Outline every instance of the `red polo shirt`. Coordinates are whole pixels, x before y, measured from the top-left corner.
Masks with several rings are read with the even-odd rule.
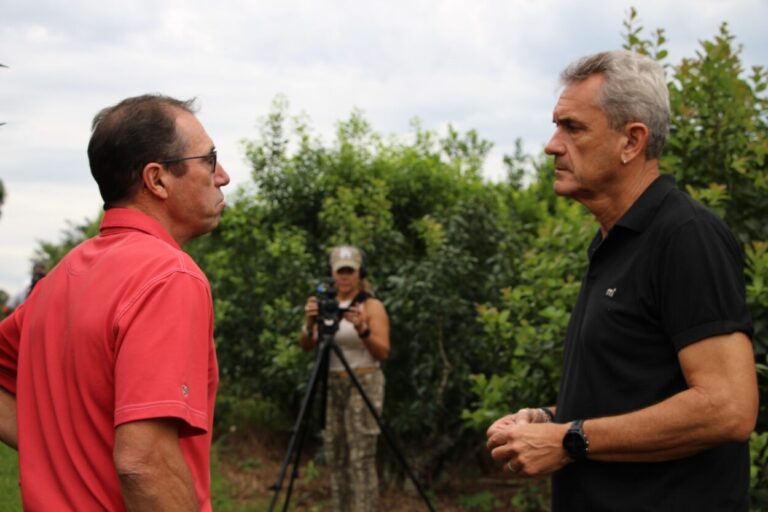
[[[191,471],[201,509],[210,511],[210,483],[209,458],[215,396],[218,380],[218,371],[213,341],[213,313],[210,289],[206,276],[157,221],[137,211],[123,208],[106,211],[99,235],[78,245],[37,285],[28,300],[0,325],[0,386],[17,395],[20,480],[24,510],[125,510],[113,459],[115,427],[125,422],[170,416],[182,420],[180,447]]]

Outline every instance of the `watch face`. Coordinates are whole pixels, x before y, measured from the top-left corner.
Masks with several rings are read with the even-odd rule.
[[[575,432],[568,432],[564,439],[564,446],[567,451],[571,454],[577,454],[583,452],[584,444],[583,440],[579,434]]]
[[[564,437],[563,442],[563,447],[572,459],[581,459],[585,458],[587,450],[587,442],[583,434],[577,431],[568,431]]]

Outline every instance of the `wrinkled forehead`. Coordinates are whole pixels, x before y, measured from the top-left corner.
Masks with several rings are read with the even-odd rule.
[[[585,80],[568,84],[563,89],[553,110],[553,118],[556,122],[559,118],[594,114],[602,111],[599,101],[603,80],[601,76],[595,75]]]

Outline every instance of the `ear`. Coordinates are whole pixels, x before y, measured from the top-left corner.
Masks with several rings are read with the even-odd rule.
[[[644,156],[649,137],[649,129],[644,123],[636,122],[626,124],[624,129],[625,141],[621,151],[621,161],[625,164],[630,162],[638,156]]]
[[[153,162],[147,164],[142,171],[142,178],[143,188],[155,197],[162,199],[168,199],[167,180],[168,180],[167,171],[162,165]]]

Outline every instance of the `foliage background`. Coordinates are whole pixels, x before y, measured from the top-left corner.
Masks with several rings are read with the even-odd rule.
[[[335,141],[327,143],[314,136],[308,119],[291,115],[287,99],[277,98],[258,139],[243,141],[252,169],[253,183],[237,191],[217,230],[188,247],[210,278],[215,299],[217,344],[223,382],[217,413],[217,429],[286,428],[296,412],[312,362],[311,354],[302,353],[296,341],[305,297],[327,277],[326,253],[335,243],[353,243],[365,249],[372,280],[392,319],[392,353],[385,365],[387,385],[384,416],[411,463],[427,482],[437,478],[446,464],[483,452],[483,431],[493,419],[520,407],[555,402],[564,334],[586,264],[586,246],[598,226],[579,204],[554,197],[551,160],[519,151],[505,158],[507,178],[495,184],[482,180],[482,166],[492,144],[473,130],[440,134],[422,129],[416,120],[410,138],[382,137],[356,111],[338,125]],[[753,440],[752,495],[756,507],[768,507],[768,365],[768,200],[766,91],[768,76],[764,68],[742,69],[739,47],[725,23],[711,40],[703,41],[695,55],[675,64],[668,62],[663,28],[646,35],[633,9],[625,23],[624,47],[657,58],[668,71],[673,116],[671,134],[661,166],[688,192],[720,213],[745,248],[748,299],[755,325],[754,346],[760,377],[761,410]],[[55,262],[80,239],[95,233],[97,222],[71,227],[62,243],[42,244],[38,254]],[[401,476],[392,457],[382,450],[389,473]]]

